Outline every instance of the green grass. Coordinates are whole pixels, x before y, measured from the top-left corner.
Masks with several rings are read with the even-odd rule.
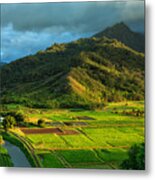
[[[96,143],[96,145],[101,146],[109,146],[107,145],[114,146],[130,146],[135,143],[139,142],[140,143],[144,141],[144,136],[142,136],[133,129],[134,130],[130,130],[130,132],[122,132],[121,129],[131,129],[127,127],[117,128],[109,127],[107,128],[84,128],[82,129],[84,133]],[[131,128],[133,128],[132,126]]]
[[[114,103],[109,103],[108,106],[107,110],[108,109],[109,110],[113,110],[114,108],[118,110],[133,110],[131,109],[139,110],[143,110],[144,108],[144,101],[128,101],[124,102]]]
[[[95,151],[89,150],[65,150],[66,151],[62,150],[64,151],[57,151],[58,155],[63,156],[66,160],[67,161],[72,164],[73,162],[73,164],[76,163],[85,163],[96,162],[100,161],[101,162],[99,158],[98,158],[94,152]]]
[[[59,158],[55,157],[54,153],[53,155],[52,152],[50,153],[48,153],[38,154],[39,158],[40,157],[42,165],[44,166],[42,167],[49,168],[62,168],[65,166],[60,162],[61,161],[57,159]]]
[[[89,149],[91,150],[70,150],[60,151],[56,151],[57,155],[61,158],[63,158],[69,163],[72,168],[87,168],[106,169],[113,169],[120,168],[119,166],[121,161],[123,160],[127,157],[127,153],[126,150],[121,149],[105,151],[103,150],[95,150]]]
[[[58,148],[63,148],[67,147],[67,144],[58,136],[54,134],[37,134],[33,135],[27,135],[28,139],[29,138],[36,149],[43,149]]]
[[[13,165],[13,164],[9,155],[7,151],[4,147],[3,148],[1,144],[0,146],[0,167],[12,167]]]
[[[120,165],[122,162],[123,161],[128,158],[128,155],[127,150],[129,149],[117,148],[115,149],[100,149],[96,150],[96,152],[101,159],[106,163],[104,164],[108,164],[111,168],[116,169],[120,169]]]
[[[73,135],[61,136],[62,139],[64,139],[65,143],[66,141],[69,146],[70,144],[70,147],[77,148],[83,148],[95,146],[95,143],[93,142],[84,135],[83,134],[79,134],[77,135]]]
[[[127,153],[127,149],[119,148],[115,148],[117,149],[107,149],[109,150],[105,149],[100,149],[96,150],[96,151],[98,155],[103,161],[107,162],[111,162],[116,161],[120,162],[128,157]]]

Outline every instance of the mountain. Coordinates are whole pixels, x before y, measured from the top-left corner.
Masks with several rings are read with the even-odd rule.
[[[94,35],[94,37],[101,37],[105,36],[109,38],[117,39],[117,40],[122,42],[126,45],[137,51],[142,52],[144,53],[145,49],[145,38],[143,34],[131,31],[131,30],[127,25],[122,22],[120,23],[118,23],[111,27],[106,28],[105,30]]]
[[[5,62],[0,61],[0,68],[6,64]]]
[[[102,107],[107,101],[137,100],[144,99],[144,54],[136,51],[123,44],[123,43],[115,39],[111,39],[104,37],[91,37],[93,38],[80,39],[71,43],[61,44],[55,44],[43,51],[40,51],[34,55],[28,56],[15,61],[2,67],[0,71],[2,77],[1,80],[1,99],[2,103],[18,103],[33,107],[39,107],[44,108],[48,107],[55,108],[77,107],[90,108]]]

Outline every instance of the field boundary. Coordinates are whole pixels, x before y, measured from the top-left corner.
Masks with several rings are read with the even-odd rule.
[[[90,147],[91,146],[87,147],[75,147],[61,148],[44,148],[46,149],[42,148],[36,148],[36,150],[46,150],[44,151],[48,150],[50,151],[59,150],[89,150],[104,149],[120,149],[118,148],[128,149],[131,147],[129,146],[94,146]]]

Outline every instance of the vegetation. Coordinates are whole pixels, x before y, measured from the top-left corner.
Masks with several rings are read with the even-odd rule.
[[[2,109],[5,109],[0,112],[0,115],[4,117],[9,116],[15,117],[14,118],[15,120],[17,124],[18,124],[25,121],[27,117],[26,116],[24,113],[25,112],[23,112],[20,110],[21,111],[17,110],[12,110],[14,111],[7,110],[6,105],[5,108]]]
[[[15,61],[2,67],[0,71],[2,75],[2,94],[1,99],[2,103],[7,104],[13,103],[35,108],[77,108],[94,109],[98,108],[100,109],[104,108],[107,102],[118,102],[126,100],[144,100],[144,54],[136,51],[123,44],[115,39],[111,39],[102,36],[100,37],[94,37],[85,39],[81,39],[67,44],[55,44],[44,51],[38,52],[37,54],[25,57]]]
[[[9,128],[13,128],[16,123],[15,118],[12,116],[9,115],[5,117],[2,124],[3,124],[4,129],[5,129],[7,132]]]
[[[0,134],[0,167],[12,167],[13,165],[13,164],[9,155],[7,151],[2,145],[4,141],[3,140],[2,136]]]
[[[109,103],[104,110],[88,111],[80,109],[60,110],[61,109],[55,110],[33,110],[35,114],[30,114],[32,119],[35,117],[49,119],[53,122],[61,122],[60,127],[58,123],[58,127],[62,130],[69,129],[75,130],[79,132],[79,134],[74,135],[63,135],[63,136],[55,134],[26,134],[26,136],[31,142],[33,146],[37,152],[42,162],[44,167],[56,167],[61,163],[60,167],[95,168],[115,169],[119,169],[121,162],[128,158],[127,150],[135,143],[140,143],[144,142],[144,116],[136,116],[132,114],[121,113],[124,111],[139,111],[137,110],[143,111],[144,107],[143,102],[121,102],[119,103]],[[74,121],[79,122],[84,122],[87,124],[84,126],[80,125],[76,126],[72,125],[62,125],[65,123]],[[80,116],[82,120],[77,120]],[[49,160],[54,158],[53,162]],[[50,125],[55,128],[55,125]],[[90,156],[85,156],[90,153]]]
[[[39,119],[37,123],[39,127],[44,127],[45,125],[45,121],[43,119]]]
[[[123,163],[121,165],[122,168],[125,169],[143,170],[145,169],[145,144],[143,143],[141,144],[136,144],[132,146],[129,150],[128,154],[129,158],[123,161]]]
[[[0,61],[0,68],[6,64],[5,62]]]
[[[3,144],[3,139],[1,135],[0,138],[0,145]]]
[[[64,168],[65,167],[61,161],[56,157],[54,153],[50,152],[52,153],[49,152],[47,153],[42,153],[38,154],[39,156],[42,160],[43,167],[48,168]]]
[[[144,53],[137,52],[143,47],[137,49],[137,44],[143,42],[139,40],[140,36],[136,33],[131,32],[127,26],[121,23],[93,37],[79,40],[65,44],[55,44],[43,51],[39,51],[35,55],[31,55],[20,59],[5,65],[0,68],[1,77],[1,93],[0,100],[2,104],[0,107],[0,116],[4,117],[3,125],[6,131],[1,133],[4,139],[19,147],[24,153],[33,167],[50,167],[57,168],[61,167],[76,168],[129,169],[144,169],[144,130]],[[6,165],[4,158],[5,156],[0,154],[0,163]],[[111,39],[111,31],[114,36],[115,39]],[[0,144],[4,141],[0,138]],[[15,126],[15,128],[9,129]]]
[[[116,23],[113,27],[109,27],[107,28],[103,31],[96,34],[95,37],[101,37],[105,36],[109,38],[114,38],[122,42],[133,49],[138,50],[136,51],[144,52],[145,50],[145,39],[144,34],[139,33],[135,32],[132,32],[127,25],[122,22],[117,24]]]
[[[36,160],[33,156],[35,155],[40,163],[39,166],[46,167],[61,168],[59,167],[76,168],[91,168],[114,169],[122,168],[121,164],[128,158],[128,149],[135,144],[144,142],[144,114],[137,116],[132,112],[142,112],[144,109],[144,101],[127,101],[116,103],[112,102],[107,104],[104,110],[67,109],[37,109],[20,106],[20,108],[28,117],[25,122],[30,130],[34,127],[29,124],[35,123],[35,127],[40,127],[38,124],[38,120],[44,120],[44,128],[48,129],[51,128],[59,128],[62,132],[66,130],[73,130],[78,132],[78,134],[73,134],[61,135],[53,133],[39,134],[28,134],[20,133],[21,129],[15,128],[13,132],[17,135],[17,139],[12,133],[3,134],[4,139],[8,140],[21,148],[25,153],[32,165],[38,167]],[[19,105],[6,105],[6,109],[17,111]],[[26,143],[34,150],[27,148]],[[130,112],[132,113],[125,113]]]
[[[12,167],[13,165],[13,164],[9,155],[6,149],[4,148],[0,145],[0,167]]]

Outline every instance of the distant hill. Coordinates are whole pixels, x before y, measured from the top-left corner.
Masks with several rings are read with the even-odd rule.
[[[118,40],[122,42],[126,45],[137,51],[142,52],[144,53],[145,49],[145,36],[143,34],[131,31],[131,30],[127,25],[122,22],[120,23],[114,25],[114,26],[106,28],[106,29],[94,35],[94,37],[101,37],[105,36],[109,38],[113,38]]]
[[[91,108],[102,107],[105,103],[109,101],[136,100],[144,99],[144,54],[136,51],[128,47],[115,39],[111,39],[104,37],[91,37],[93,38],[81,39],[70,43],[62,44],[55,44],[44,51],[40,51],[34,55],[28,56],[15,61],[3,67],[0,71],[2,78],[1,99],[3,103],[20,103],[32,107],[50,107],[57,108],[76,107]]]
[[[5,62],[0,61],[0,68],[6,64]]]

